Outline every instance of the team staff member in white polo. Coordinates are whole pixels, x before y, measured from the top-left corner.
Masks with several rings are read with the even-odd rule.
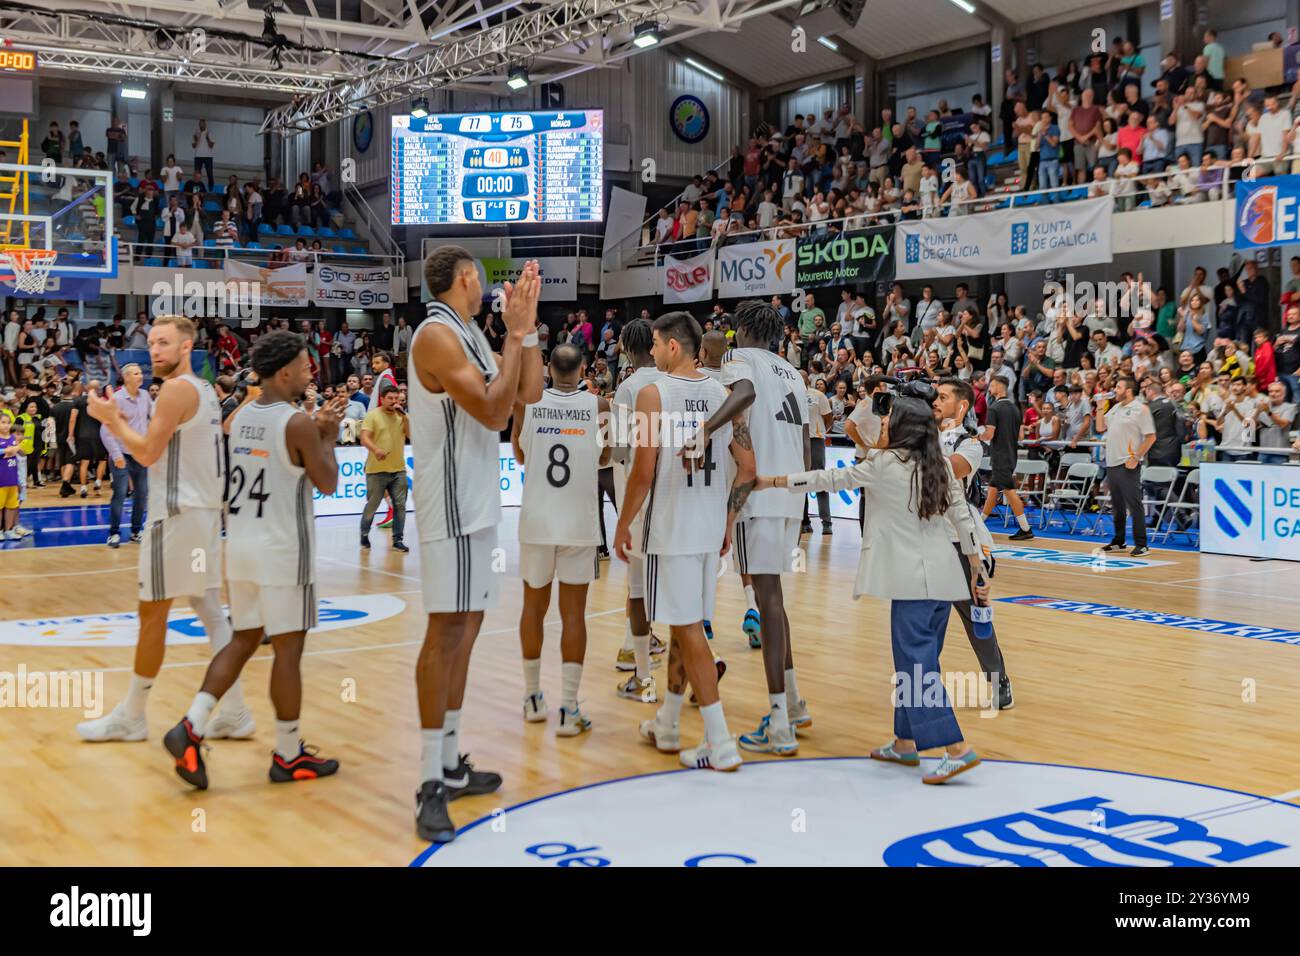
[[[1107,552],[1124,550],[1126,546],[1126,519],[1132,514],[1134,545],[1130,555],[1139,556],[1149,553],[1141,489],[1140,470],[1142,462],[1156,439],[1154,423],[1147,406],[1137,400],[1137,384],[1134,378],[1126,376],[1118,379],[1115,388],[1117,402],[1102,416],[1098,416],[1096,429],[1104,437],[1107,468],[1107,482],[1112,496],[1114,527],[1113,539],[1101,549]]]

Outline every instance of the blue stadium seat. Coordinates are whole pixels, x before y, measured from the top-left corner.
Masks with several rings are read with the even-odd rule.
[[[205,259],[197,258],[192,261],[192,267],[204,269],[209,268],[209,264]]]
[[[243,248],[250,249],[261,250],[265,248],[261,243],[254,241],[247,243]]]
[[[317,231],[317,235],[321,238],[334,238],[338,235],[335,231],[327,226],[322,226]]]
[[[164,263],[163,259],[159,257],[146,257],[143,261],[143,266],[154,267],[163,267]]]
[[[284,236],[292,238],[295,234],[292,226],[285,224],[281,224],[276,230],[276,234],[280,236]]]
[[[167,258],[167,268],[178,268],[178,263],[177,259],[173,258]]]
[[[123,218],[122,222],[123,226],[134,227],[136,226],[136,217],[133,215],[128,215]]]
[[[222,210],[221,204],[213,200],[205,200],[201,207],[203,212],[219,215]]]
[[[306,238],[316,238],[316,231],[310,226],[305,224],[299,226],[297,230],[297,235]]]
[[[353,246],[350,251],[355,254],[364,255],[368,253],[368,250],[363,246]]]
[[[155,220],[155,228],[158,230],[162,230],[165,226],[163,219],[160,217]]]
[[[338,238],[351,240],[356,238],[354,231],[349,227],[345,227],[338,230],[337,234]]]
[[[259,223],[257,231],[259,235],[274,236],[276,233],[275,227],[264,221]]]
[[[130,187],[134,189],[138,189],[142,181],[137,177],[130,177],[128,180]]]
[[[342,254],[347,252],[347,248],[342,245],[334,245],[330,248],[332,252]]]
[[[216,248],[216,241],[213,239],[205,239],[202,245],[206,248]]]

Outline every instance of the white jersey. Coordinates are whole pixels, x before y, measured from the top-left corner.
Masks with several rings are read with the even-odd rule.
[[[776,354],[760,348],[736,348],[731,353],[731,360],[724,364],[722,382],[729,387],[741,380],[751,381],[756,396],[747,413],[747,422],[753,446],[758,475],[787,475],[805,470],[803,437],[806,418],[807,394],[801,378],[793,366]],[[803,506],[801,496],[791,494],[785,489],[769,489],[751,493],[739,517],[801,517]]]
[[[247,581],[266,587],[304,586],[314,583],[314,523],[313,488],[303,467],[292,463],[286,440],[287,425],[296,414],[306,414],[286,402],[263,404],[259,401],[246,404],[233,415],[229,435],[230,467],[229,500],[227,506],[227,578],[232,581]]]
[[[599,439],[599,399],[595,394],[581,390],[565,392],[551,388],[544,391],[541,399],[525,409],[519,437],[526,471],[519,524],[520,543],[565,546],[595,546],[600,543],[597,492],[599,460],[601,451]]]
[[[716,381],[723,381],[723,370],[702,366],[697,369],[697,371]]]
[[[188,382],[198,393],[198,405],[194,415],[176,429],[160,457],[148,470],[149,479],[147,500],[148,520],[152,522],[179,515],[183,509],[221,509],[224,489],[224,457],[221,408],[213,385],[188,372],[172,380]]]
[[[677,454],[727,398],[727,390],[718,382],[707,377],[693,378],[664,374],[653,386],[659,390],[661,405],[658,458],[653,483],[647,499],[642,544],[644,553],[662,555],[715,553],[721,549],[725,531],[729,490],[725,477],[732,428],[729,422],[712,435],[699,468],[688,473]]]
[[[434,393],[426,390],[414,368],[408,378],[410,434],[414,463],[413,491],[416,523],[421,543],[463,536],[501,522],[500,492],[499,433],[482,425],[454,402],[446,392]],[[455,311],[437,299],[428,303],[426,320],[416,331],[412,340],[436,323],[453,329],[470,363],[488,384],[498,375],[497,363],[484,334],[475,322],[465,323]]]
[[[940,433],[941,448],[946,458],[963,457],[968,463],[971,469],[965,477],[961,479],[964,489],[968,490],[974,481],[983,458],[983,447],[977,438],[971,437],[964,427],[957,426]],[[991,551],[994,543],[979,510],[967,500],[966,504],[976,528],[976,540],[987,556]],[[960,539],[956,525],[951,515],[947,515],[951,540],[957,543]]]
[[[653,364],[635,369],[618,387],[613,398],[611,412],[612,421],[610,432],[615,444],[631,443],[633,439],[631,430],[637,397],[643,387],[660,379],[663,375]],[[634,449],[630,449],[625,462],[613,469],[616,501],[622,504],[626,499],[626,490],[633,463]],[[630,527],[634,551],[639,551],[643,538],[644,507],[631,523]]]

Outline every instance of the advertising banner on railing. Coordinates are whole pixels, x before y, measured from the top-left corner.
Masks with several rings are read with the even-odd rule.
[[[1300,242],[1300,211],[1296,208],[1300,200],[1300,175],[1285,175],[1249,181],[1243,180],[1236,185],[1236,199],[1234,233],[1234,248],[1239,249],[1253,249]]]
[[[710,299],[713,294],[714,249],[710,249],[691,258],[679,259],[672,256],[665,257],[662,269],[662,285],[664,304],[670,304],[696,302]]]
[[[560,257],[537,257],[541,282],[539,300],[544,301],[557,301],[574,302],[577,298],[577,274],[578,260],[576,256]],[[486,280],[486,289],[495,289],[503,286],[505,282],[516,283],[528,259],[524,258],[482,258],[482,263]]]
[[[896,226],[895,246],[897,278],[904,279],[1007,273],[1109,262],[1112,257],[1111,226],[1113,202],[1110,198],[1081,201],[900,223]]]
[[[305,308],[311,301],[311,276],[308,272],[306,263],[292,264],[273,269],[228,258],[224,264],[224,274],[227,281],[238,284],[238,301],[245,305],[255,305],[262,308],[285,307]]]
[[[333,308],[389,308],[393,305],[392,284],[394,269],[390,266],[343,266],[322,262],[316,265],[314,276],[313,299],[318,306]]]
[[[868,285],[881,280],[891,280],[894,276],[894,256],[891,241],[892,227],[856,230],[814,239],[799,239],[797,247],[796,287],[802,289],[826,286],[855,285]]]
[[[722,247],[718,252],[717,267],[717,291],[720,298],[763,297],[792,293],[796,287],[795,278],[796,269],[795,262],[796,244],[794,240],[784,239]]]
[[[1200,466],[1200,551],[1260,558],[1300,561],[1300,466],[1217,463],[1206,463]]]

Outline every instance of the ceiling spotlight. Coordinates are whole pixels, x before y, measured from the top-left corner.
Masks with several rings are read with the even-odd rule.
[[[144,100],[147,96],[147,92],[145,89],[132,87],[122,87],[120,93],[123,99],[140,100]]]
[[[837,43],[828,37],[824,36],[819,36],[817,39],[820,44],[834,52],[838,52],[839,47]]]
[[[513,90],[521,90],[525,88],[529,85],[529,77],[527,69],[522,66],[511,67],[508,73],[507,86]]]
[[[423,119],[429,115],[429,105],[426,97],[421,96],[415,99],[412,103],[410,114],[413,118]]]
[[[633,43],[636,47],[644,49],[659,44],[660,38],[657,23],[647,21],[639,24],[634,27]]]

